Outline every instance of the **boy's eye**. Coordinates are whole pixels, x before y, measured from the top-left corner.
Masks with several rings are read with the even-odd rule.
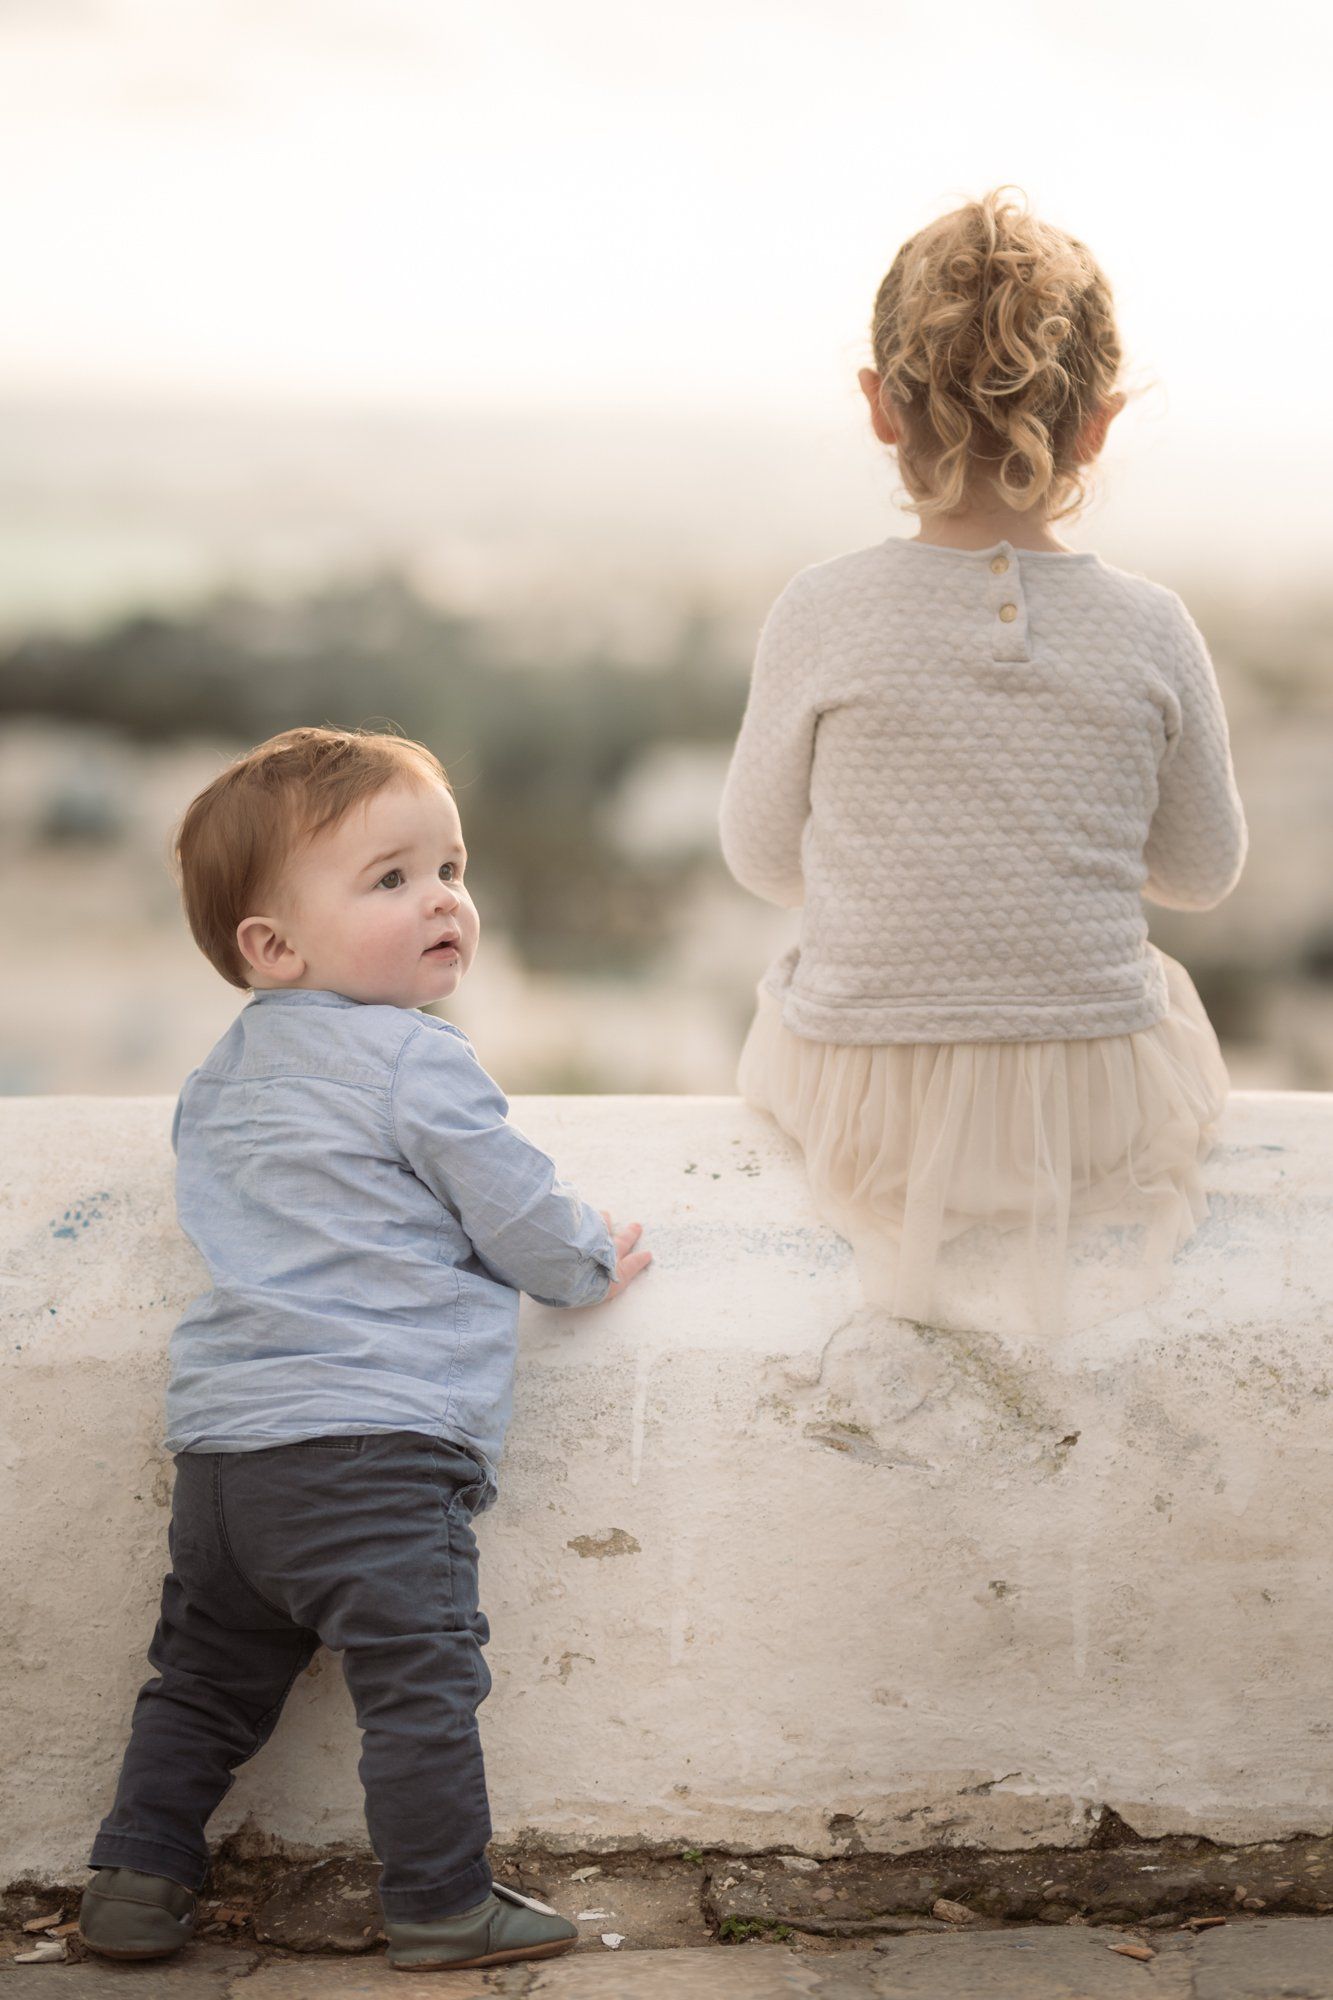
[[[441,864],[440,871],[442,879],[451,883],[457,879],[458,875],[457,863],[450,861]],[[381,887],[393,877],[405,879],[403,872],[399,867],[392,868],[381,878],[377,886]]]

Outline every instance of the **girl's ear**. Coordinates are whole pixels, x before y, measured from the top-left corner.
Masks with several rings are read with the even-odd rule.
[[[1102,450],[1111,421],[1126,405],[1127,397],[1124,392],[1117,391],[1085,424],[1079,438],[1077,457],[1079,463],[1090,463]]]
[[[875,435],[882,444],[893,445],[898,442],[899,429],[891,413],[886,411],[882,394],[881,378],[874,368],[864,367],[858,373],[859,384],[870,408],[871,420]]]

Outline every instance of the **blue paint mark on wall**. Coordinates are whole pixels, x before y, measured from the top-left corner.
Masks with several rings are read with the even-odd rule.
[[[111,1201],[110,1191],[103,1190],[90,1195],[84,1204],[71,1206],[64,1211],[63,1218],[52,1222],[49,1226],[52,1236],[58,1238],[75,1238],[94,1222],[105,1219],[103,1210],[96,1204]]]

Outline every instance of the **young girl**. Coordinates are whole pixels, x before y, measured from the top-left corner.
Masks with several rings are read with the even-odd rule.
[[[740,1064],[739,1089],[802,1145],[818,1210],[853,1245],[869,1299],[916,1321],[1046,1336],[1150,1298],[1207,1209],[1200,1174],[1229,1085],[1217,1040],[1187,972],[1148,941],[1141,894],[1172,909],[1210,909],[1235,886],[1248,844],[1220,696],[1205,643],[1178,595],[1064,545],[1050,527],[1082,506],[1083,477],[1126,397],[1116,386],[1122,360],[1108,283],[1084,245],[1032,216],[999,189],[924,228],[900,248],[875,300],[872,367],[859,373],[876,437],[894,449],[921,531],[805,569],[782,591],[765,624],[720,812],[724,858],[745,888],[802,914],[800,942],[767,971]]]

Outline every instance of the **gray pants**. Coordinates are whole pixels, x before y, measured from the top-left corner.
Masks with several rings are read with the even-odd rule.
[[[490,1633],[478,1603],[476,1543],[469,1523],[486,1487],[481,1464],[460,1447],[411,1432],[318,1438],[248,1453],[179,1453],[160,1619],[147,1657],[158,1673],[139,1692],[115,1803],[96,1836],[91,1865],[133,1867],[199,1889],[208,1871],[205,1824],[233,1782],[233,1771],[267,1741],[293,1683],[321,1643],[339,1652],[364,1742],[359,1765],[371,1843],[382,1865],[380,1896],[386,1916],[414,1922],[447,1915],[479,1903],[492,1884],[484,1852],[492,1832],[475,1711],[492,1684],[481,1650]]]

